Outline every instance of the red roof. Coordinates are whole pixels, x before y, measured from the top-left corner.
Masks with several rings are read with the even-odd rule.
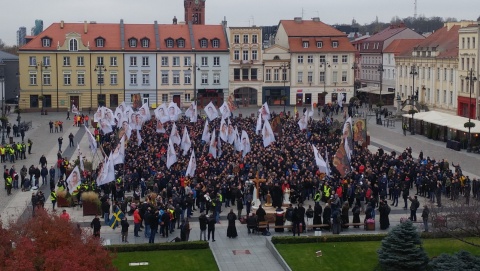
[[[337,29],[320,21],[306,20],[302,20],[298,22],[294,20],[281,20],[280,22],[283,26],[286,32],[289,37],[339,37],[345,36],[347,35]]]
[[[152,51],[156,50],[155,29],[154,24],[124,24],[124,34],[125,32],[124,40],[125,38],[124,45],[124,49],[128,51]],[[137,47],[129,47],[129,40],[132,38],[137,39]],[[146,37],[149,41],[149,48],[142,47],[141,42]],[[116,25],[118,26],[118,31],[120,31],[120,25]]]
[[[200,51],[224,51],[228,50],[228,43],[226,38],[226,34],[222,25],[192,25],[193,35],[195,50]],[[204,38],[208,40],[208,48],[200,48],[200,40]],[[212,43],[212,39],[219,39],[220,43],[218,48],[213,48]]]
[[[190,34],[189,30],[188,25],[184,24],[179,24],[175,25],[169,24],[162,24],[158,26],[159,30],[160,48],[161,50],[182,51],[192,51],[192,44],[190,38]],[[185,44],[184,48],[179,48],[176,43],[173,48],[166,48],[166,39],[171,38],[175,41],[182,38],[185,40]]]
[[[377,42],[384,41],[409,28],[406,27],[402,24],[399,25],[392,25],[373,35],[364,41],[367,42]]]
[[[393,53],[396,55],[400,54],[404,54],[406,52],[411,52],[416,45],[420,43],[424,39],[399,39],[392,41],[392,42],[384,51],[384,53]]]

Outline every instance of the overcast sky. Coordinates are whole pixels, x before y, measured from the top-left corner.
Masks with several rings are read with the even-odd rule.
[[[27,27],[27,35],[30,35],[30,30],[34,25],[35,19],[42,19],[44,23],[44,29],[53,23],[61,21],[70,22],[96,21],[98,23],[117,23],[122,19],[127,23],[152,23],[156,20],[160,23],[171,23],[174,14],[180,21],[184,21],[184,9],[182,0],[84,0],[77,1],[67,0],[2,0],[0,20],[0,38],[8,45],[16,45],[16,32],[21,25]],[[217,24],[226,16],[229,26],[270,25],[277,25],[280,19],[291,19],[302,16],[302,8],[304,20],[319,16],[323,22],[330,24],[343,23],[351,23],[353,17],[360,24],[370,23],[378,16],[379,21],[388,22],[395,16],[402,18],[414,16],[414,0],[278,0],[206,0],[206,24]],[[480,16],[480,0],[417,0],[417,13],[424,16],[454,17],[458,19],[475,20]]]

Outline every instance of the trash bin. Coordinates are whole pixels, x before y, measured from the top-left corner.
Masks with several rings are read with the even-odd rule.
[[[13,137],[9,137],[9,144],[13,144],[14,142]]]
[[[314,236],[322,236],[322,232],[320,228],[316,228],[318,229],[315,229]]]

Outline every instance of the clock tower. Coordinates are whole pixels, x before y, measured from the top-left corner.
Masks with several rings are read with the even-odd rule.
[[[197,24],[204,25],[205,23],[205,1],[207,0],[185,0],[184,2],[185,14],[185,22],[190,22],[193,24]]]

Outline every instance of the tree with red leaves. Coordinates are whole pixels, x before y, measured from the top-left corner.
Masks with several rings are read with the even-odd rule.
[[[0,270],[8,271],[29,270],[74,271],[109,270],[116,270],[112,262],[114,255],[103,248],[100,239],[94,237],[89,233],[81,231],[74,223],[61,219],[58,215],[49,213],[43,210],[37,210],[34,218],[32,218],[25,222],[10,223],[9,227],[5,228],[0,223]]]

